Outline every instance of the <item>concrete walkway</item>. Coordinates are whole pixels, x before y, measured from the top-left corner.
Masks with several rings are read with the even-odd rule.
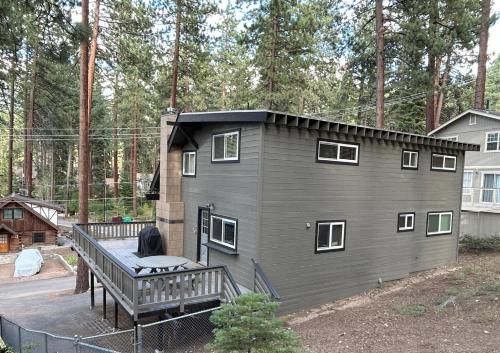
[[[90,304],[90,292],[77,295],[72,295],[75,283],[75,277],[66,277],[9,284],[0,284],[0,314],[29,329],[39,330],[65,336],[73,337],[74,335],[89,336],[113,331],[113,300],[108,294],[107,305],[107,320],[103,320],[102,303],[102,291],[99,285],[96,289],[96,305],[91,311]],[[121,329],[130,327],[131,323],[129,318],[120,309],[119,324]]]

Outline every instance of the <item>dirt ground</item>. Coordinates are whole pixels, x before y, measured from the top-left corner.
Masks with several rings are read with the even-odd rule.
[[[500,352],[500,252],[487,254],[461,254],[458,263],[453,266],[420,273],[403,280],[390,283],[370,292],[312,310],[299,313],[287,318],[287,322],[302,338],[304,343],[312,353],[356,352],[385,353],[389,352],[422,353],[459,353],[487,353]]]
[[[12,278],[15,268],[15,264],[6,264],[0,265],[0,284],[14,283],[21,282],[53,278],[67,276],[72,275],[63,267],[61,263],[56,260],[44,260],[44,264],[43,264],[40,272],[34,276],[28,277]]]

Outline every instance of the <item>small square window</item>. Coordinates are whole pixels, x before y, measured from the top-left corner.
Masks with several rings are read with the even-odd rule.
[[[33,236],[33,243],[44,243],[45,241],[45,233],[34,233]]]
[[[5,220],[9,220],[14,218],[13,215],[13,209],[11,208],[5,208],[7,209],[3,209],[3,219]]]
[[[399,214],[398,215],[398,232],[402,232],[413,231],[414,227],[415,213],[401,213]]]
[[[418,151],[410,150],[403,150],[402,155],[402,169],[418,169],[418,163],[419,153]]]
[[[220,133],[212,135],[212,162],[239,162],[239,148],[240,130],[223,133]]]
[[[492,132],[486,134],[486,151],[500,151],[500,132]]]
[[[195,176],[196,174],[196,152],[192,151],[187,151],[183,153],[183,175],[186,176]]]
[[[345,221],[317,221],[316,238],[316,252],[339,251],[345,249]]]
[[[452,155],[449,155],[433,153],[431,159],[431,170],[442,171],[449,171],[453,172],[456,171],[456,156]]]
[[[233,219],[226,218],[221,216],[211,215],[211,222],[210,241],[228,247],[232,249],[236,249],[237,229],[237,221]]]
[[[13,211],[13,215],[14,219],[22,219],[23,217],[23,209],[19,208],[14,208]]]
[[[452,226],[453,212],[448,211],[446,212],[429,212],[427,220],[427,236],[436,235],[450,234],[452,231]]]
[[[469,120],[469,125],[475,125],[477,122],[476,115],[470,115]]]

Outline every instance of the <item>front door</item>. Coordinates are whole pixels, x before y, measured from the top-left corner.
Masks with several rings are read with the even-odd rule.
[[[208,265],[208,249],[206,245],[202,245],[208,242],[209,238],[209,224],[210,220],[209,215],[209,210],[204,208],[200,208],[199,215],[198,230],[199,228],[198,245],[198,262],[203,265]]]
[[[0,253],[7,253],[9,250],[9,236],[6,234],[0,234]]]

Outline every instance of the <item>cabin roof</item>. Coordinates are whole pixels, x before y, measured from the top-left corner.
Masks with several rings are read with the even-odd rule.
[[[56,210],[56,211],[60,212],[64,212],[64,208],[60,206],[43,200],[39,200],[34,198],[29,197],[13,193],[13,194],[10,195],[2,198],[0,198],[0,209],[6,204],[10,202],[27,203]]]
[[[9,234],[14,235],[18,233],[12,229],[5,224],[0,224],[0,230],[2,230],[7,231]]]
[[[430,136],[440,131],[449,125],[469,114],[476,114],[485,117],[497,120],[500,120],[500,112],[493,111],[487,110],[474,109],[470,109],[466,111],[453,118],[437,128],[427,134]]]
[[[440,147],[454,150],[471,151],[479,151],[480,145],[447,140],[428,136],[371,127],[338,122],[321,117],[316,117],[304,116],[268,110],[241,110],[237,111],[200,112],[188,113],[183,113],[179,114],[176,121],[168,142],[168,148],[170,149],[172,145],[182,145],[192,140],[187,128],[202,124],[213,123],[262,123],[316,130],[354,136],[366,137],[379,140],[392,141],[419,145]]]

